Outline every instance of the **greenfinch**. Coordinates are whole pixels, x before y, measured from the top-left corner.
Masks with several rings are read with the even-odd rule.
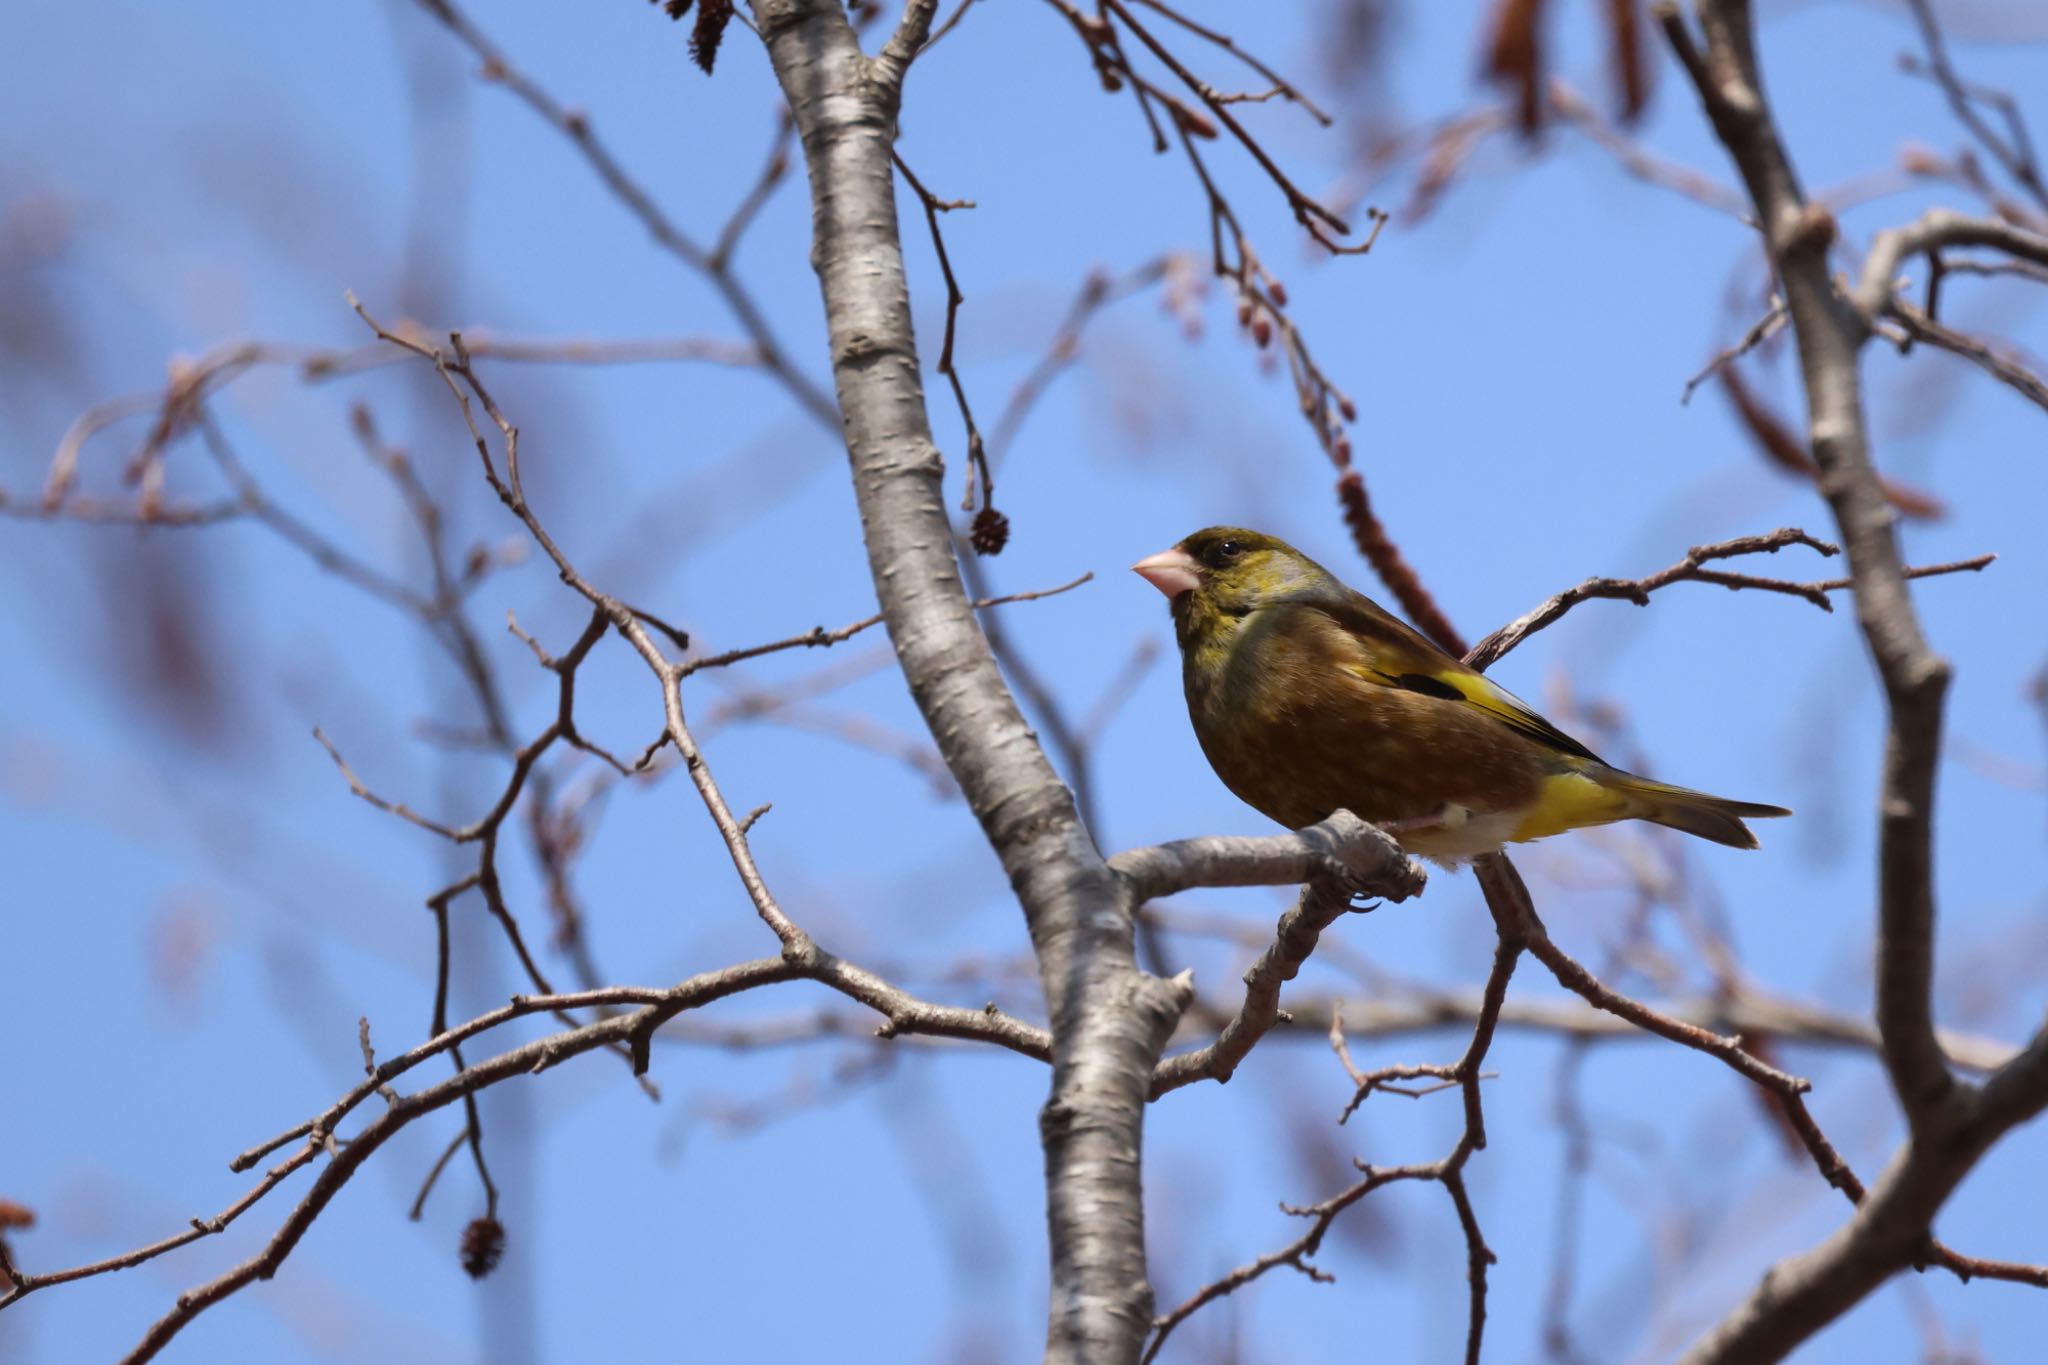
[[[1786,808],[1724,799],[1646,779],[1612,767],[1487,677],[1466,666],[1286,543],[1251,530],[1212,526],[1132,566],[1169,599],[1182,659],[1186,699],[1199,744],[1220,779],[1238,798],[1291,829],[1315,824],[1340,807],[1385,828],[1411,853],[1451,866],[1520,842],[1627,819],[1643,819],[1739,849],[1758,846],[1744,819],[1787,816]]]

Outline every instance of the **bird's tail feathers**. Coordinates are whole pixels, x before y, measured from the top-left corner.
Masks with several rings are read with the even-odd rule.
[[[1610,769],[1596,778],[1601,784],[1626,796],[1632,806],[1631,815],[1731,847],[1753,850],[1760,845],[1743,819],[1787,817],[1793,812],[1780,806],[1727,799]]]

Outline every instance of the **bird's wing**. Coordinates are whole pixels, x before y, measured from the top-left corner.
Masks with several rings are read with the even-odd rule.
[[[1573,757],[1601,762],[1587,747],[1555,727],[1519,698],[1439,649],[1419,633],[1361,595],[1347,592],[1342,599],[1315,602],[1313,609],[1330,619],[1338,666],[1366,683],[1411,691],[1479,709],[1522,736]]]

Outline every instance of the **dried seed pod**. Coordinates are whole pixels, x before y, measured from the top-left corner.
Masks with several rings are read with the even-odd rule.
[[[490,1274],[501,1261],[505,1247],[505,1228],[495,1217],[485,1216],[473,1220],[465,1227],[460,1244],[461,1265],[473,1279],[481,1279]]]
[[[991,556],[1001,553],[1008,541],[1010,530],[1008,517],[990,506],[985,506],[976,515],[971,526],[970,543],[978,555]]]

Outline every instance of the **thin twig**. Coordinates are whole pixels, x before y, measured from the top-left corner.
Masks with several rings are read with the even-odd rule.
[[[993,510],[993,477],[985,444],[975,420],[955,359],[958,314],[965,297],[954,271],[939,222],[940,213],[975,207],[971,201],[941,199],[928,190],[898,153],[894,153],[893,164],[921,202],[947,290],[945,325],[936,370],[947,378],[960,411],[967,438],[968,482],[960,505],[962,511],[975,511],[979,504],[973,548],[980,554],[994,554],[1002,549],[1005,532],[984,533],[983,528],[1002,524],[1001,514]]]
[[[1552,624],[1578,604],[1595,599],[1620,599],[1647,606],[1651,593],[1679,582],[1700,582],[1737,590],[1758,590],[1803,598],[1824,610],[1833,611],[1827,593],[1853,587],[1852,579],[1840,578],[1803,582],[1739,574],[1705,568],[1709,562],[1754,553],[1774,553],[1788,545],[1802,544],[1831,557],[1839,548],[1792,527],[1772,532],[1691,548],[1680,562],[1640,579],[1591,578],[1546,600],[1543,604],[1490,634],[1465,656],[1466,664],[1483,672],[1530,636]],[[1997,556],[1986,554],[1967,559],[1905,569],[1905,577],[1916,579],[1985,569]]]
[[[502,86],[571,142],[607,189],[645,228],[657,245],[706,278],[757,350],[762,367],[775,377],[803,409],[822,425],[836,431],[840,417],[834,398],[792,364],[755,300],[730,269],[731,246],[722,242],[723,254],[705,249],[675,224],[594,132],[589,114],[568,108],[511,63],[509,57],[450,0],[416,0],[481,61],[480,78]]]

